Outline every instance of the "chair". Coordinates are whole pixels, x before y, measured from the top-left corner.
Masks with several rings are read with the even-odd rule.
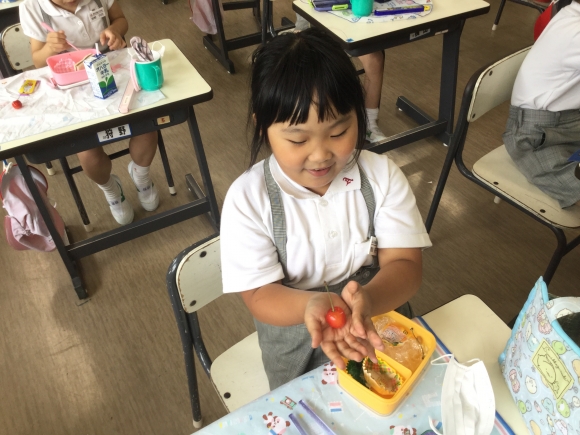
[[[20,73],[26,68],[34,66],[32,59],[29,38],[22,31],[20,23],[17,23],[6,28],[0,35],[0,40],[2,49],[0,52],[0,61],[4,66],[3,71],[10,76]],[[73,177],[74,174],[83,171],[80,166],[74,167],[70,167],[66,158],[59,159],[64,174],[74,199],[85,229],[88,232],[92,231],[92,226],[81,197]],[[162,161],[168,184],[169,191],[172,196],[176,195],[176,192],[162,135],[160,130],[158,130],[158,144],[159,154]],[[129,154],[129,149],[125,149],[109,155],[111,160]],[[49,175],[54,175],[55,173],[51,162],[44,162]]]
[[[540,2],[534,2],[534,0],[510,0],[511,2],[536,9],[540,14],[550,5],[550,1],[544,2],[546,3]],[[498,25],[505,5],[508,0],[501,0],[501,1],[496,17],[492,26],[492,31],[495,31]]]
[[[0,53],[0,58],[3,64],[3,68],[2,73],[11,76],[17,74],[27,68],[34,66],[32,59],[30,47],[30,40],[22,31],[20,23],[16,23],[4,29],[0,35],[0,39],[2,50]]]
[[[197,311],[222,295],[222,287],[220,257],[220,236],[213,235],[196,243],[183,251],[174,259],[169,268],[166,279],[169,295],[181,337],[188,383],[194,427],[199,429],[202,425],[202,419],[193,351],[197,354],[201,366],[212,382],[226,409],[231,412],[269,392],[269,384],[264,370],[256,332],[237,343],[212,361],[206,350],[202,337]]]
[[[560,209],[558,202],[527,181],[523,174],[519,171],[502,145],[479,159],[473,166],[473,170],[468,169],[463,160],[463,151],[469,125],[478,119],[490,110],[510,99],[514,83],[521,64],[531,47],[527,47],[477,71],[470,79],[464,92],[457,128],[454,133],[451,145],[450,159],[446,160],[436,192],[436,204],[439,200],[451,165],[450,160],[454,158],[460,173],[472,181],[552,230],[557,240],[557,246],[543,276],[546,283],[550,282],[562,258],[580,243],[580,235],[568,243],[563,228],[580,228],[580,207]],[[433,221],[437,205],[430,211],[429,220]]]

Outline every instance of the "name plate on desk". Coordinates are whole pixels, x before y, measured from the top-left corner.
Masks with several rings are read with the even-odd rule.
[[[126,124],[121,126],[115,127],[98,132],[97,134],[99,142],[104,142],[109,141],[123,137],[131,136],[131,130],[129,124]]]

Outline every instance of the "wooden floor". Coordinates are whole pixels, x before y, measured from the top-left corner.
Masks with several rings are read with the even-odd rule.
[[[193,430],[180,342],[165,285],[165,274],[172,259],[186,247],[213,232],[205,218],[196,218],[82,260],[81,265],[91,300],[79,303],[57,253],[13,252],[4,241],[0,243],[0,435],[187,434]],[[424,253],[424,282],[412,305],[420,315],[466,293],[476,294],[506,322],[518,312],[537,278],[543,273],[556,243],[552,233],[506,204],[494,205],[492,196],[460,175],[454,167],[432,233],[433,247]],[[191,16],[187,0],[170,0],[167,6],[159,0],[120,0],[130,24],[129,36],[138,35],[148,40],[172,38],[214,90],[214,99],[195,107],[220,207],[229,185],[247,166],[246,118],[250,48],[230,53],[238,73],[230,76],[202,45],[202,33],[187,19]],[[388,50],[379,124],[386,134],[395,134],[414,124],[394,106],[396,96],[404,94],[432,115],[436,115],[442,40],[441,36]],[[484,64],[532,43],[532,30],[537,11],[508,2],[496,33],[490,31],[500,1],[492,0],[490,14],[467,21],[462,36],[457,102],[470,75]],[[424,217],[429,206],[446,150],[437,140],[425,140],[389,153],[409,178]],[[224,296],[201,312],[209,353],[215,356],[254,330],[251,318],[238,296]],[[183,176],[188,172],[198,173],[186,124],[163,131],[178,190],[177,198],[168,196],[158,156],[153,163],[153,176],[161,190],[161,211],[189,200]],[[468,162],[499,145],[508,110],[507,106],[485,117],[470,130]],[[86,237],[61,171],[49,179],[50,193],[76,241]],[[97,233],[115,227],[100,191],[83,174],[75,176]],[[550,287],[551,293],[579,296],[579,249],[564,259]],[[210,423],[226,413],[205,375],[199,377],[205,423]],[[257,30],[250,10],[225,12],[225,29],[229,38]],[[121,177],[129,200],[135,205],[136,218],[149,214],[137,208],[139,204],[126,170],[128,156],[114,161],[114,172]],[[289,0],[275,1],[277,23],[283,15],[294,19]]]

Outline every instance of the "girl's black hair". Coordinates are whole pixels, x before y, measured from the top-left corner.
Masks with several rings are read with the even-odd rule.
[[[254,125],[254,130],[251,145],[250,167],[255,164],[262,145],[270,146],[267,131],[272,124],[282,122],[289,122],[294,125],[307,122],[310,108],[313,101],[317,104],[319,122],[355,111],[357,117],[358,131],[355,158],[357,158],[364,144],[366,133],[366,115],[363,89],[354,66],[347,55],[334,40],[324,32],[315,28],[311,28],[298,33],[290,33],[281,35],[256,50],[252,57],[251,95],[249,113],[249,125]]]

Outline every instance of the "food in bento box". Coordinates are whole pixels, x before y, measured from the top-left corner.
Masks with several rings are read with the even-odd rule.
[[[372,391],[384,397],[391,397],[398,391],[402,384],[401,376],[381,358],[378,358],[378,363],[373,363],[368,357],[363,360],[363,371],[365,381]]]
[[[413,328],[409,328],[394,320],[386,314],[374,319],[374,325],[385,346],[384,353],[410,370],[414,372],[421,363],[427,351],[424,344],[420,342],[413,332]]]

